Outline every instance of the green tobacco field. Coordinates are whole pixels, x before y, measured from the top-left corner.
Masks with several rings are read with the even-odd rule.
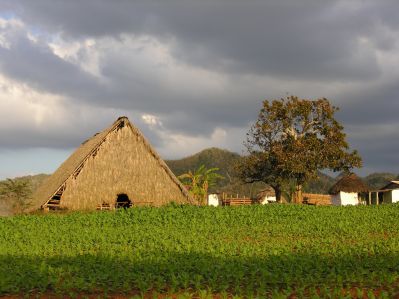
[[[301,297],[311,297],[370,296],[391,297],[399,293],[399,205],[344,207],[323,207],[291,205],[246,206],[221,208],[171,205],[161,208],[133,208],[125,211],[35,215],[0,218],[0,295],[53,294],[57,295],[102,294],[120,294],[155,297],[159,294],[177,294],[189,299],[193,294],[202,298],[217,293],[220,298],[234,296],[255,297],[286,297],[290,295]]]

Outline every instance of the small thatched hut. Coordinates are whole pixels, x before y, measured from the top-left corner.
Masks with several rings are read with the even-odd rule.
[[[263,204],[274,203],[276,202],[276,195],[274,190],[271,186],[267,186],[267,187],[260,191],[256,196],[256,201],[260,204],[265,205]]]
[[[184,187],[174,175],[137,128],[133,126],[126,117],[120,117],[108,128],[84,142],[38,189],[33,197],[32,210],[43,208],[47,210],[63,208],[73,210],[110,209],[117,207],[128,207],[132,205],[148,205],[159,206],[172,201],[179,203],[187,203],[192,202],[192,198]]]
[[[345,176],[338,181],[335,185],[331,187],[330,192],[333,195],[331,201],[333,205],[358,205],[360,202],[360,194],[369,192],[369,188],[356,174],[352,173],[346,176]]]

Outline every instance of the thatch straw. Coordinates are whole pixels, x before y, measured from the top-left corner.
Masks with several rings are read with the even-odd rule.
[[[356,174],[352,173],[342,178],[333,186],[331,188],[329,193],[335,195],[333,194],[337,194],[342,191],[342,192],[353,193],[358,193],[369,192],[370,189]]]
[[[276,196],[275,193],[274,189],[270,186],[267,186],[267,187],[258,192],[256,196],[256,200],[259,202],[260,202],[265,198],[263,197],[269,196],[267,197],[272,197]]]
[[[125,193],[133,200],[133,204],[146,203],[158,206],[171,201],[192,203],[193,199],[187,191],[137,128],[132,125],[127,117],[120,117],[108,128],[84,142],[38,189],[33,197],[32,210],[42,207],[58,192],[64,188],[60,202],[63,207],[74,209],[92,209],[102,203],[108,203],[113,204],[116,199],[117,193]]]

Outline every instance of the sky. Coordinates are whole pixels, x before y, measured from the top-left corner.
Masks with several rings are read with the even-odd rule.
[[[341,110],[335,116],[344,126],[350,146],[362,155],[364,167],[356,172],[364,175],[374,172],[399,172],[399,32],[399,1],[336,1],[278,0],[274,1],[194,0],[133,1],[123,0],[0,0],[0,178],[52,172],[87,138],[109,126],[119,116],[128,116],[165,159],[175,159],[190,155],[209,147],[218,147],[242,153],[246,133],[256,118],[263,100],[277,99],[291,95],[308,99],[327,98]]]

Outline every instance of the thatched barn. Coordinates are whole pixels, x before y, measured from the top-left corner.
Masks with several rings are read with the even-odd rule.
[[[116,207],[128,207],[132,205],[146,205],[159,206],[173,201],[177,203],[189,203],[193,200],[187,191],[137,128],[125,117],[120,117],[108,128],[85,141],[50,177],[46,179],[33,196],[32,209],[43,209],[47,210],[58,209],[81,210],[106,209],[112,209]]]
[[[332,205],[358,205],[361,201],[361,194],[365,194],[368,193],[370,188],[356,175],[356,174],[352,173],[346,176],[345,176],[339,180],[336,184],[332,186],[330,190],[330,194],[333,195],[331,201]]]

